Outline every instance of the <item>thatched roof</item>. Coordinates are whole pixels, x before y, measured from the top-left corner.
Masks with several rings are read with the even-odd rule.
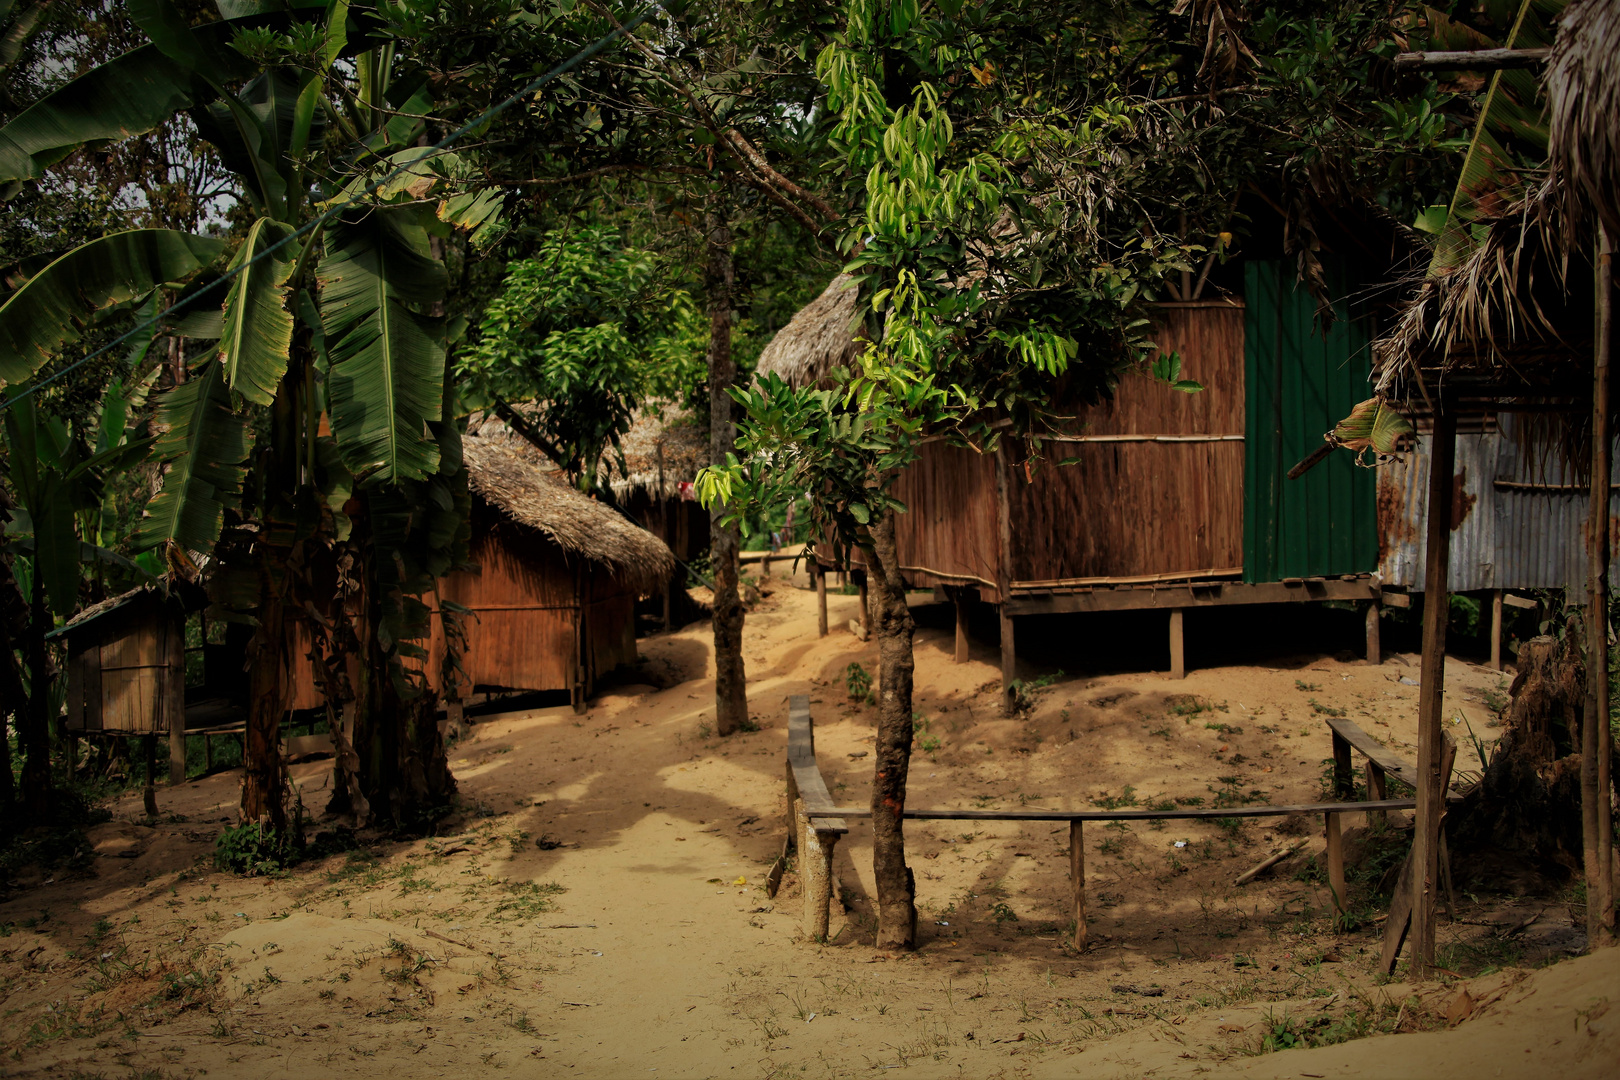
[[[794,387],[829,384],[832,371],[838,367],[852,367],[865,345],[854,334],[858,293],[851,276],[840,274],[834,278],[820,296],[802,309],[779,331],[761,353],[756,370],[760,376],[774,373]]]
[[[472,492],[519,524],[537,530],[566,551],[608,566],[614,574],[642,594],[657,592],[675,571],[675,558],[664,542],[601,502],[593,500],[567,484],[555,470],[542,469],[543,456],[521,440],[483,431],[462,440]]]
[[[630,475],[624,476],[610,447],[599,461],[599,475],[612,477],[609,485],[619,499],[644,491],[651,498],[678,498],[680,484],[693,482],[698,471],[709,464],[710,450],[707,430],[696,423],[690,412],[671,402],[653,401],[637,412],[630,429],[621,439],[621,449]],[[530,444],[493,413],[477,413],[469,420],[468,433],[495,442],[512,443],[530,452]],[[524,403],[511,406],[521,415],[531,418],[547,406],[540,403]],[[555,463],[540,453],[533,456],[537,468],[552,473],[559,471]],[[663,487],[659,487],[660,470]]]
[[[1563,225],[1551,186],[1544,186],[1497,217],[1482,221],[1487,233],[1465,261],[1453,269],[1425,280],[1390,332],[1374,344],[1374,379],[1385,397],[1428,393],[1421,383],[1435,375],[1490,394],[1580,391],[1588,371],[1592,346],[1592,279],[1590,262],[1578,251],[1566,255],[1561,238]]]
[[[1571,226],[1595,211],[1609,231],[1611,243],[1620,240],[1620,58],[1620,5],[1611,0],[1573,0],[1562,13],[1544,81],[1552,115],[1549,126],[1549,159],[1558,193],[1566,199],[1566,211]],[[1589,234],[1572,236],[1577,242],[1591,242]]]

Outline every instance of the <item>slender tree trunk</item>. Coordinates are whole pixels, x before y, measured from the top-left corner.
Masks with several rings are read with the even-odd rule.
[[[268,821],[272,829],[281,833],[287,826],[285,772],[280,750],[279,727],[285,705],[289,671],[287,659],[286,622],[283,600],[268,568],[269,553],[261,553],[262,597],[257,627],[249,652],[249,696],[244,739],[244,774],[241,799],[241,818],[246,822]]]
[[[911,615],[899,569],[893,512],[886,512],[871,527],[874,566],[868,571],[874,585],[875,625],[880,657],[879,710],[872,803],[874,866],[878,911],[877,948],[910,948],[916,945],[915,878],[906,863],[902,815],[904,810],[913,730],[912,713],[915,623]]]
[[[722,525],[725,508],[717,504],[711,512],[711,560],[714,573],[713,627],[716,671],[716,725],[719,735],[729,735],[744,725],[747,719],[746,677],[742,652],[744,613],[739,592],[739,531],[736,525]],[[710,396],[711,461],[720,465],[735,448],[735,433],[728,391],[736,379],[731,343],[734,278],[731,232],[723,214],[712,209],[706,214],[707,254],[705,281],[712,332],[707,355]]]
[[[33,820],[41,822],[50,811],[51,795],[49,723],[50,681],[45,635],[53,624],[47,608],[43,580],[36,565],[30,607],[30,622],[26,641],[30,683],[25,722],[20,727],[20,749],[24,756],[21,784],[24,807]]]

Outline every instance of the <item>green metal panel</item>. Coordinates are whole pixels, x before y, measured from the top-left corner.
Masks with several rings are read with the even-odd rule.
[[[1376,482],[1373,470],[1357,467],[1348,452],[1337,452],[1297,480],[1286,479],[1287,471],[1321,445],[1323,435],[1371,393],[1369,382],[1369,333],[1364,321],[1351,321],[1342,301],[1336,306],[1337,320],[1324,336],[1315,322],[1315,301],[1285,262],[1254,260],[1246,265],[1245,373],[1247,386],[1244,545],[1244,581],[1258,582],[1374,571],[1377,565]],[[1329,274],[1333,294],[1343,296],[1342,275]]]

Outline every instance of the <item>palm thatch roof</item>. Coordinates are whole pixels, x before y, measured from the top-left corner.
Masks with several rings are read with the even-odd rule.
[[[774,373],[792,387],[829,386],[834,368],[852,366],[864,350],[864,342],[857,337],[856,315],[859,292],[851,276],[840,274],[834,278],[820,296],[800,310],[773,338],[760,355],[756,370],[760,376]]]
[[[1620,240],[1620,57],[1620,5],[1611,0],[1573,0],[1560,16],[1558,33],[1550,56],[1544,83],[1552,111],[1549,127],[1549,159],[1558,191],[1566,200],[1567,223],[1574,226],[1591,212],[1608,228],[1611,243]]]
[[[611,448],[602,453],[597,475],[611,477],[609,484],[615,496],[621,500],[640,492],[655,500],[680,497],[680,484],[693,482],[698,471],[710,463],[709,432],[697,423],[691,412],[674,403],[654,400],[637,411],[630,430],[621,437],[620,449],[629,475],[622,472]],[[531,444],[493,413],[476,413],[469,419],[468,433],[494,442],[510,443],[530,452]],[[526,418],[535,416],[546,407],[545,403],[516,403],[511,408]],[[537,468],[551,474],[559,471],[557,464],[538,452],[533,456]]]
[[[483,432],[463,438],[463,450],[473,493],[517,523],[538,531],[567,552],[607,566],[615,575],[642,594],[657,592],[675,572],[675,558],[665,543],[603,503],[590,498],[568,485],[556,471],[543,468],[544,456],[518,438]]]
[[[1485,237],[1459,266],[1425,280],[1391,331],[1374,345],[1374,377],[1380,394],[1396,397],[1427,392],[1426,379],[1438,376],[1466,389],[1471,386],[1496,393],[1581,391],[1592,348],[1592,278],[1590,261],[1579,251],[1566,253],[1562,240],[1564,227],[1553,187],[1545,185],[1498,216],[1484,221]]]

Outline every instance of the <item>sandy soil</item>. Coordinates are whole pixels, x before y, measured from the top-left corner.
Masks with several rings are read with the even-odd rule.
[[[1568,909],[1556,902],[1463,894],[1456,923],[1441,922],[1442,959],[1465,977],[1417,985],[1374,978],[1378,923],[1335,933],[1316,866],[1320,823],[1285,819],[1086,830],[1093,946],[1082,956],[1066,943],[1066,832],[1050,825],[915,823],[907,832],[923,910],[921,948],[908,956],[873,951],[869,833],[857,822],[836,855],[844,912],[825,946],[802,938],[800,893],[791,872],[773,901],[761,886],[783,836],[782,775],[787,695],[812,694],[822,768],[839,801],[866,801],[873,713],[845,693],[848,664],[874,669],[877,649],[842,630],[817,639],[812,595],[778,579],[748,619],[745,647],[757,732],[715,739],[707,625],[642,641],[644,678],[673,685],[625,684],[600,696],[586,716],[542,710],[485,719],[452,752],[465,807],[430,839],[374,841],[271,878],[242,879],[212,870],[210,848],[236,807],[238,775],[225,773],[159,792],[165,819],[148,824],[134,796],[90,835],[98,854],[91,871],[24,883],[0,905],[0,1076],[432,1076],[449,1071],[547,1076],[855,1076],[895,1069],[917,1076],[1534,1076],[1612,1077],[1620,1046],[1620,950],[1542,968],[1510,967],[1579,951]],[[1320,796],[1330,745],[1322,713],[1340,708],[1403,755],[1414,756],[1416,664],[1398,655],[1378,666],[1311,653],[1192,673],[1181,683],[1151,672],[1056,680],[1018,720],[998,716],[993,648],[955,666],[944,627],[919,634],[913,806],[1083,807],[1096,803],[1306,801]],[[1477,768],[1466,727],[1488,738],[1504,677],[1455,659],[1448,666],[1447,716],[1460,717],[1461,769]],[[1306,837],[1302,852],[1250,886],[1232,882],[1277,845]],[[325,805],[329,761],[292,766],[308,806]],[[1265,1036],[1287,1047],[1364,1035],[1333,1046],[1260,1053]],[[855,597],[832,596],[834,626],[855,615]]]

